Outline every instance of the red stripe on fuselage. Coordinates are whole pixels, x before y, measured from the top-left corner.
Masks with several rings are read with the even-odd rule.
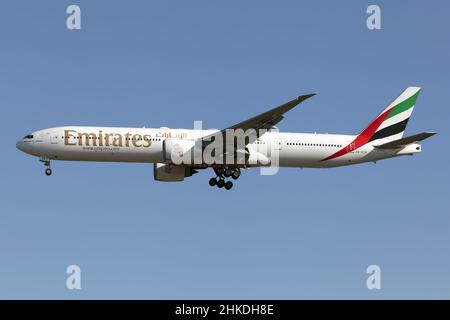
[[[379,127],[386,118],[393,108],[386,111],[379,116],[365,129],[349,144],[335,153],[321,160],[322,161],[330,160],[344,155],[357,149],[364,145],[368,142]]]

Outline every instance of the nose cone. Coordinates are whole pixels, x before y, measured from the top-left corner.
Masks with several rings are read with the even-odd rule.
[[[24,149],[24,144],[23,140],[19,140],[16,144],[16,148],[22,151],[26,151]]]

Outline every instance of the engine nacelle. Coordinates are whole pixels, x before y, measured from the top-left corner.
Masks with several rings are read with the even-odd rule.
[[[189,177],[196,173],[196,171],[190,168],[187,168],[170,164],[154,163],[154,179],[157,181],[175,182],[179,181],[183,181],[185,177]]]
[[[250,152],[248,156],[247,157],[247,164],[249,164],[251,166],[268,166],[271,164],[271,160],[266,156],[258,151],[250,150]]]
[[[171,139],[165,139],[163,143],[163,156],[164,160],[169,161],[175,164],[191,164],[193,161],[195,144],[195,140]],[[200,156],[201,154],[201,148],[200,150]]]

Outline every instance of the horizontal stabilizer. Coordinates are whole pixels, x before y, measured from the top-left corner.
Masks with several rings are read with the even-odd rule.
[[[424,132],[418,134],[407,137],[383,144],[379,145],[374,146],[380,149],[393,149],[400,148],[405,146],[428,138],[436,134],[436,132]]]

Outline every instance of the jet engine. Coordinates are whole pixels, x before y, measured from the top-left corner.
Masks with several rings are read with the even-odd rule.
[[[163,143],[163,156],[164,160],[168,161],[174,164],[189,164],[193,163],[194,156],[195,142],[194,140],[172,139],[166,139]],[[201,144],[199,147],[199,155],[201,155]]]
[[[170,182],[183,181],[185,177],[191,176],[198,172],[195,170],[190,168],[168,164],[158,163],[154,163],[154,179],[157,181],[163,181]]]

